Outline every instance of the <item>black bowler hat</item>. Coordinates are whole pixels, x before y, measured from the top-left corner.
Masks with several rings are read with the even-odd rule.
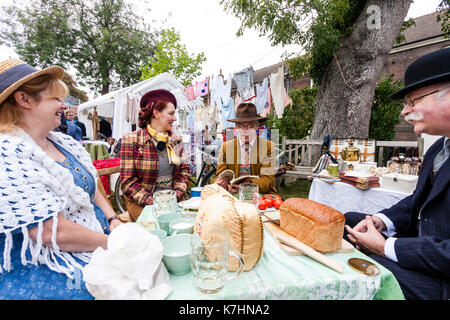
[[[419,58],[409,65],[405,72],[404,79],[404,88],[390,96],[390,98],[395,100],[404,98],[406,94],[420,88],[441,82],[450,81],[450,48],[446,48],[428,54]]]

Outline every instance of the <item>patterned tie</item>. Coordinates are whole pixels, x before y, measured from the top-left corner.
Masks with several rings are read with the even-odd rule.
[[[245,165],[249,165],[249,143],[245,142],[247,143],[244,143],[244,157]]]
[[[450,152],[450,139],[447,139],[446,143],[445,141],[445,146],[436,156],[433,163],[433,172],[436,173],[442,166],[445,163],[449,156]]]

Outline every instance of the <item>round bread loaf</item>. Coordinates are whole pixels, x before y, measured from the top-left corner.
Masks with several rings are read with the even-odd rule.
[[[310,200],[302,198],[288,198],[280,207],[280,228],[304,243],[321,252],[332,252],[341,248],[344,229],[345,219],[344,215],[340,212],[326,205]]]

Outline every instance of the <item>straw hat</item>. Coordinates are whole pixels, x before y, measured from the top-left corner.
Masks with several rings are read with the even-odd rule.
[[[0,62],[0,104],[12,93],[23,84],[38,76],[45,74],[49,74],[53,76],[58,79],[62,79],[64,73],[64,69],[58,66],[53,66],[46,68],[42,70],[38,70],[32,67],[23,61],[18,59],[9,59]]]

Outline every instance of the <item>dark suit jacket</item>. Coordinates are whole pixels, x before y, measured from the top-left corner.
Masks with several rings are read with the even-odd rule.
[[[395,250],[399,265],[403,268],[431,274],[439,277],[449,284],[450,280],[450,158],[443,164],[432,184],[433,166],[433,161],[438,152],[443,148],[445,138],[441,138],[430,147],[424,158],[416,189],[414,193],[390,208],[380,211],[393,222],[397,231],[401,236],[395,241]]]

